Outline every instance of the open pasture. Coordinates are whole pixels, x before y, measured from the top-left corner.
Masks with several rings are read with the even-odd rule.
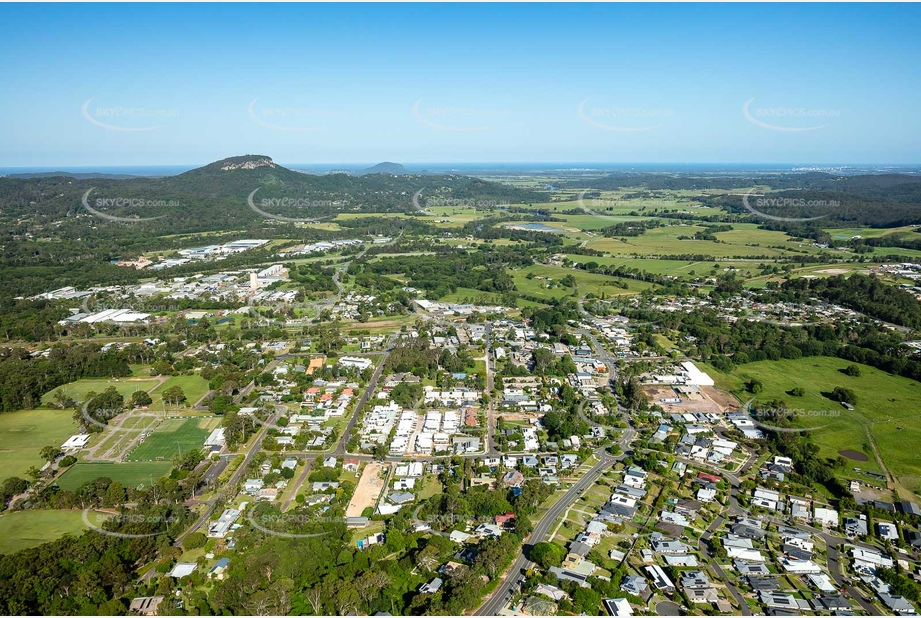
[[[25,473],[31,466],[40,467],[45,463],[38,454],[44,446],[59,446],[78,431],[78,425],[73,419],[73,410],[34,409],[0,414],[0,467],[3,471],[4,477],[15,476],[25,477]]]
[[[877,451],[892,475],[921,476],[921,460],[915,455],[921,447],[921,425],[917,422],[921,416],[921,383],[887,373],[866,365],[859,365],[861,374],[857,377],[846,376],[840,370],[854,363],[832,357],[807,357],[795,360],[763,361],[739,366],[730,374],[724,374],[709,366],[705,369],[722,389],[736,393],[743,402],[754,396],[745,392],[744,383],[753,378],[762,381],[763,389],[755,398],[760,402],[783,400],[787,409],[795,411],[798,426],[809,428],[808,437],[821,447],[820,454],[825,457],[836,457],[840,451],[848,449],[863,452],[870,460],[855,465],[864,469],[879,470],[867,433],[876,441]],[[855,410],[849,410],[822,394],[831,392],[837,385],[853,390],[857,397]],[[787,391],[800,386],[806,391],[803,397],[790,396]]]

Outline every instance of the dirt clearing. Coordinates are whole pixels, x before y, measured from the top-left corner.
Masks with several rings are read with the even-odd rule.
[[[365,467],[361,477],[346,511],[346,517],[356,517],[361,516],[363,511],[368,507],[374,507],[384,487],[386,477],[383,473],[386,467],[382,464],[377,462],[370,462]]]

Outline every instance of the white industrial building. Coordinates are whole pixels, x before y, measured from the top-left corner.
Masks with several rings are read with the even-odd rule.
[[[373,363],[370,359],[358,357],[352,357],[344,356],[339,359],[338,364],[342,366],[356,368],[362,371],[372,366]]]

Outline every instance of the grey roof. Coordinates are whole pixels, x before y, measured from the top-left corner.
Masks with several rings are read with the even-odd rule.
[[[558,579],[562,580],[575,582],[585,588],[591,588],[590,584],[586,581],[587,577],[577,573],[558,567],[551,567],[550,570]]]
[[[742,523],[738,523],[732,526],[732,533],[737,535],[759,540],[764,537],[764,531],[758,528]]]
[[[776,576],[771,576],[761,577],[751,576],[746,579],[755,592],[762,591],[772,591],[780,589],[780,582]]]
[[[878,595],[880,599],[886,606],[888,608],[898,613],[914,613],[916,608],[905,598],[901,596],[895,596],[882,593]]]
[[[765,565],[761,563],[742,561],[736,561],[734,565],[737,571],[743,576],[762,576],[769,575],[770,572]]]
[[[638,575],[629,575],[622,580],[620,589],[636,596],[640,596],[642,593],[648,586],[646,579]]]
[[[853,606],[847,598],[840,594],[828,594],[820,596],[816,600],[816,608],[825,610],[826,611],[833,611],[841,609],[849,609]]]
[[[569,552],[584,557],[591,551],[591,547],[587,544],[582,542],[577,541],[573,541],[569,546]]]
[[[812,558],[813,553],[798,547],[784,543],[782,546],[782,551],[787,555],[794,559],[807,560]]]
[[[654,539],[651,544],[654,551],[661,553],[686,553],[690,550],[687,545],[679,541],[667,539]]]
[[[414,494],[407,492],[392,492],[388,497],[389,500],[395,504],[401,504],[412,501],[414,498]]]
[[[702,571],[696,570],[698,571],[686,571],[681,574],[681,586],[687,588],[709,588],[711,584],[706,574]]]

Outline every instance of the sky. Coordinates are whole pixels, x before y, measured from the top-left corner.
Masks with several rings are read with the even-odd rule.
[[[201,164],[239,154],[263,154],[290,163],[611,162],[863,164],[921,163],[921,81],[918,77],[920,6],[903,4],[336,4],[6,4],[0,5],[0,167]]]

